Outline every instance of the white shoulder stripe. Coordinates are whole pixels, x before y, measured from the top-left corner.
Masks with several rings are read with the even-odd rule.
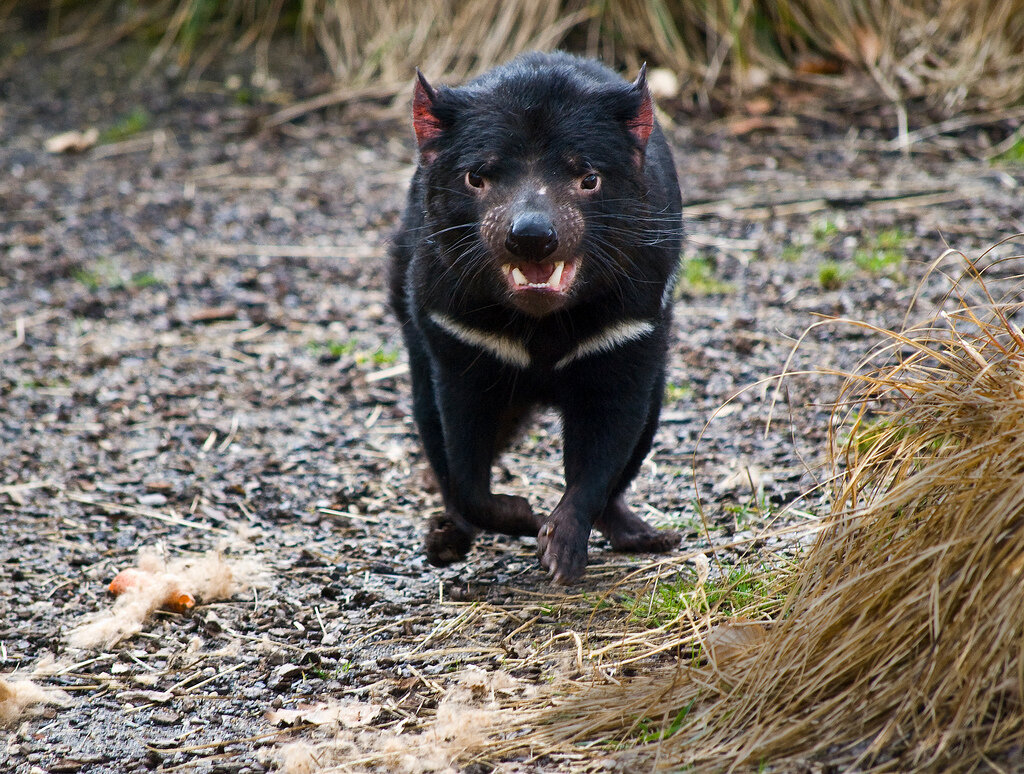
[[[528,351],[523,344],[509,337],[467,326],[445,315],[438,313],[430,313],[430,319],[451,336],[464,343],[484,350],[499,360],[516,367],[525,369],[530,366],[531,359]]]
[[[628,320],[614,323],[598,333],[583,340],[575,348],[556,363],[555,368],[560,369],[575,361],[600,352],[607,352],[627,342],[636,340],[653,332],[654,326],[651,322],[644,320]]]
[[[682,266],[680,263],[676,268],[666,284],[661,299],[661,308],[665,309],[673,302],[674,298],[675,290],[678,284],[682,270]]]

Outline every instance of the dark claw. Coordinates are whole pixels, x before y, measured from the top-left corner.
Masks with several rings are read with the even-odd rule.
[[[563,513],[559,514],[556,509],[549,520],[542,526],[538,533],[538,552],[541,565],[556,584],[563,585],[571,585],[580,579],[584,573],[587,561],[587,541],[590,531],[589,526]]]

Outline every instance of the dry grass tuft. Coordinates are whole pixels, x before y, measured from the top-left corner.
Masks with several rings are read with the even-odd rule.
[[[821,80],[819,76],[846,71],[868,74],[875,96],[895,103],[905,125],[904,103],[924,97],[948,112],[964,108],[998,109],[1024,99],[1024,65],[1018,53],[1024,49],[1024,0],[893,0],[567,0],[512,0],[498,4],[490,0],[257,0],[218,3],[211,0],[146,0],[127,9],[113,3],[78,0],[0,0],[0,32],[13,12],[47,16],[54,47],[105,46],[122,37],[158,31],[149,67],[175,56],[195,79],[216,57],[254,50],[254,86],[261,89],[271,68],[272,36],[287,31],[317,48],[336,80],[333,91],[305,104],[310,109],[356,98],[405,96],[417,65],[434,80],[460,81],[526,50],[565,46],[635,70],[642,59],[685,77],[684,92],[706,103],[723,84],[735,96],[759,89],[771,77]],[[278,122],[302,114],[298,107],[278,116]],[[842,79],[834,84],[846,93],[850,83]]]
[[[844,387],[835,416],[837,471],[831,515],[814,545],[788,580],[789,595],[781,612],[763,635],[740,638],[744,645],[715,655],[714,635],[703,634],[705,662],[580,696],[526,718],[537,725],[534,752],[579,749],[579,745],[633,746],[619,755],[640,758],[653,769],[693,765],[703,770],[820,760],[860,770],[919,770],[968,771],[1017,756],[1024,741],[1024,658],[1024,582],[1024,335],[1019,327],[1023,306],[1019,275],[999,281],[1014,285],[1001,300],[989,293],[996,284],[969,265],[942,312],[928,323],[899,332],[877,331],[884,341]]]
[[[380,88],[407,88],[416,67],[431,76],[460,80],[504,61],[524,50],[552,48],[560,43],[569,29],[586,15],[586,10],[574,10],[571,3],[556,3],[537,0],[497,3],[490,0],[401,0],[385,3],[368,0],[303,0],[302,11],[303,24],[312,30],[338,82],[348,88],[373,84]]]
[[[900,2],[849,0],[803,0],[790,4],[796,24],[819,49],[831,52],[856,68],[869,73],[887,97],[897,103],[917,97],[932,97],[950,111],[971,102],[994,106],[1019,101],[1024,93],[1024,65],[1019,54],[1024,48],[1024,3],[1020,0],[989,0],[979,3],[965,3],[958,0],[904,0]]]

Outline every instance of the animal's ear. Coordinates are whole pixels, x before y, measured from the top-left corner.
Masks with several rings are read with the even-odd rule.
[[[430,163],[436,153],[424,149],[442,133],[443,127],[433,110],[438,94],[417,67],[417,79],[414,90],[413,103],[413,124],[418,147],[421,154],[421,160],[425,163]]]
[[[654,126],[654,113],[652,97],[646,79],[646,62],[641,67],[638,75],[632,86],[633,93],[639,97],[638,106],[635,113],[627,121],[627,127],[634,138],[641,153],[645,150],[649,138]]]

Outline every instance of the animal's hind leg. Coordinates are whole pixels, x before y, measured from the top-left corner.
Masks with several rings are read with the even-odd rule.
[[[633,553],[666,553],[677,547],[681,540],[681,534],[673,530],[661,530],[654,528],[633,512],[626,503],[624,497],[620,494],[611,499],[594,526],[607,537],[614,551]]]

